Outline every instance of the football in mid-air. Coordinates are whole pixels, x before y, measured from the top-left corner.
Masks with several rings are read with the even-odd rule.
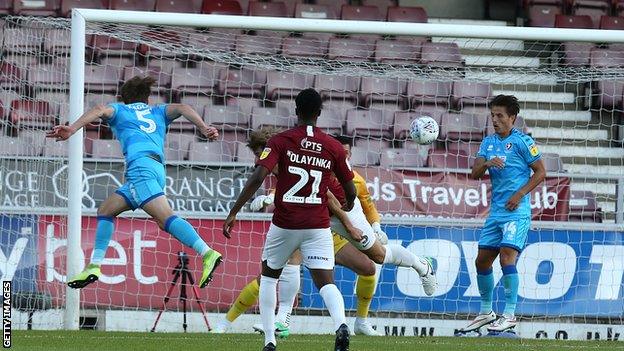
[[[419,144],[425,145],[433,143],[437,138],[439,134],[439,126],[437,122],[432,118],[428,116],[422,116],[415,119],[411,122],[410,129],[410,136],[413,141]]]

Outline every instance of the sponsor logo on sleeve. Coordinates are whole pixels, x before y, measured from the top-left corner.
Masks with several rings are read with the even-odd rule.
[[[271,148],[267,147],[265,147],[261,154],[259,158],[261,160],[265,159],[270,154],[271,150]]]
[[[539,151],[536,145],[534,144],[533,144],[529,146],[529,149],[531,156],[537,156],[539,153]]]

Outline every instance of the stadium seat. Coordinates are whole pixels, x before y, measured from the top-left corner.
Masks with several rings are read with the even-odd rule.
[[[246,8],[244,12],[238,1],[234,0],[204,0],[202,6],[201,13],[206,14],[234,15],[243,15],[247,13]]]
[[[411,168],[424,167],[426,163],[426,159],[418,149],[386,149],[381,153],[380,166],[387,169],[400,169]]]
[[[90,65],[85,65],[85,72],[84,82],[86,91],[109,92],[117,92],[122,76],[121,68],[114,66]]]
[[[138,53],[144,56],[152,56],[172,58],[179,56],[178,52],[180,48],[185,48],[188,44],[188,35],[187,33],[170,30],[165,30],[161,29],[159,30],[151,30],[141,33],[141,39],[145,42],[150,42],[156,45],[167,48],[168,49],[162,50],[158,47],[153,45],[141,44],[138,47]]]
[[[105,6],[102,0],[61,0],[60,9],[60,15],[66,17],[71,17],[71,10],[74,8],[103,9],[107,9],[109,6]]]
[[[624,30],[624,18],[620,17],[610,16],[602,16],[600,22],[600,29],[613,30]]]
[[[617,4],[616,2],[615,7],[614,15],[616,15],[619,17],[624,17],[624,1],[620,0],[617,0]]]
[[[313,86],[314,76],[297,73],[270,71],[267,73],[266,96],[268,100],[274,101],[280,98],[294,98],[302,90]]]
[[[185,93],[211,95],[215,90],[216,83],[220,73],[217,68],[208,64],[200,65],[194,68],[174,68],[171,83],[172,90],[179,96],[187,94]]]
[[[590,57],[590,63],[591,67],[603,68],[612,67],[624,67],[624,52],[618,50],[606,49],[595,47],[591,50]]]
[[[315,81],[315,88],[320,94],[323,100],[348,100],[356,102],[358,98],[358,92],[360,84],[360,78],[352,76],[324,75],[317,75]]]
[[[620,80],[605,80],[592,83],[593,88],[594,104],[597,108],[602,109],[611,110],[615,109],[620,110],[623,102],[622,95],[624,91],[624,82]]]
[[[43,16],[56,17],[60,8],[60,0],[43,0],[33,1],[13,0],[13,14],[20,16]]]
[[[45,157],[68,157],[68,142],[58,142],[51,138],[45,138],[42,155]]]
[[[600,22],[601,17],[609,14],[611,5],[609,0],[600,1],[602,0],[574,0],[572,6],[572,14],[577,15],[585,15],[589,17],[592,22],[592,28],[599,28]]]
[[[0,0],[0,14],[5,15],[7,15],[12,13],[13,5],[13,0]]]
[[[377,40],[375,47],[375,61],[392,64],[415,64],[420,60],[421,46],[421,42],[401,39],[395,40]]]
[[[192,37],[193,41],[192,45],[198,49],[210,52],[219,51],[233,51],[235,47],[236,41],[236,36],[240,33],[231,33],[213,30],[209,31],[196,32]]]
[[[409,7],[400,6],[396,7],[388,7],[387,20],[389,22],[402,22],[423,23],[427,23],[428,17],[425,9],[421,7]]]
[[[357,146],[351,147],[351,156],[349,161],[351,165],[356,166],[375,166],[379,164],[380,158],[380,154],[369,149]]]
[[[260,72],[257,70],[246,69],[244,68],[239,70],[235,69],[227,69],[221,71],[218,87],[219,94],[223,95],[239,97],[257,97],[262,95],[262,91],[266,82],[266,73]]]
[[[315,0],[313,4],[327,6],[332,8],[334,12],[337,16],[337,18],[340,18],[342,9],[342,6],[347,5],[349,4],[349,0]]]
[[[40,64],[34,69],[30,69],[28,72],[28,84],[33,88],[38,90],[47,89],[62,89],[68,85],[68,81],[67,77],[69,73],[69,68],[67,67],[59,66],[55,64]]]
[[[446,112],[446,108],[440,108],[433,106],[429,106],[425,105],[413,112],[404,111],[400,111],[395,113],[394,122],[394,126],[393,130],[395,139],[400,140],[404,140],[409,138],[410,128],[411,123],[413,120],[422,116],[428,116],[433,118],[439,124],[442,113]]]
[[[236,36],[235,47],[235,51],[242,54],[255,54],[272,55],[277,54],[280,48],[280,44],[281,38],[277,37],[260,36],[252,35],[245,35],[241,34]]]
[[[119,10],[140,11],[154,11],[155,7],[156,0],[109,0],[110,8],[114,10]]]
[[[477,157],[481,142],[477,141],[475,142],[459,141],[454,142],[447,142],[447,152],[451,155],[457,155],[454,157],[467,157],[468,167],[472,168]]]
[[[185,0],[156,0],[155,11],[162,12],[195,13],[200,13],[201,7],[196,5],[193,1]]]
[[[328,41],[321,38],[317,38],[309,36],[305,37],[287,37],[283,39],[282,46],[282,55],[286,57],[291,57],[295,58],[300,57],[309,57],[322,58],[326,56],[328,49]]]
[[[298,3],[295,8],[295,17],[299,18],[322,19],[335,19],[339,18],[339,14],[334,7],[328,5],[310,4],[304,4]]]
[[[52,55],[68,55],[70,51],[71,43],[71,33],[69,30],[57,29],[46,29],[43,34],[44,36],[43,47],[46,52]]]
[[[194,162],[232,162],[232,153],[228,144],[228,143],[221,141],[216,141],[212,142],[192,142],[189,151],[188,160]]]
[[[451,82],[419,81],[409,81],[407,88],[407,95],[410,99],[411,106],[419,106],[423,104],[433,104],[437,106],[448,106],[451,94]]]
[[[444,149],[431,149],[428,156],[427,163],[428,167],[447,170],[452,169],[466,169],[470,168],[469,163],[469,157],[467,153],[461,150],[452,153],[448,152]]]
[[[247,130],[249,126],[249,115],[245,115],[239,106],[205,106],[203,110],[203,119],[207,124],[212,125],[219,129],[220,131],[232,131]]]
[[[69,115],[69,95],[61,91],[37,91],[34,97],[34,99],[48,102],[50,110],[50,114],[55,116],[59,116],[59,122],[64,123],[68,121]],[[99,124],[99,122],[94,122],[94,124],[97,123]]]
[[[482,140],[484,131],[486,130],[486,116],[466,113],[445,113],[441,116],[439,140],[454,140],[475,141]]]
[[[283,2],[268,2],[250,1],[249,4],[248,15],[251,16],[277,17],[292,17],[293,13],[289,13],[286,4]]]
[[[362,106],[368,107],[371,102],[390,102],[401,103],[405,98],[406,81],[397,79],[369,77],[362,77],[361,82],[360,93]]]
[[[287,17],[294,17],[296,6],[305,2],[308,2],[305,0],[272,0],[272,2],[282,2],[285,4],[286,8]]]
[[[144,66],[132,66],[130,67],[124,67],[123,74],[123,81],[126,81],[130,79],[135,76],[144,76],[148,75],[152,77],[157,80],[153,88],[161,91],[165,90],[170,87],[171,83],[171,72],[162,71],[160,67],[154,66],[142,67]]]
[[[248,98],[228,96],[225,100],[225,106],[235,106],[239,107],[243,114],[245,114],[248,118],[251,116],[251,112],[254,107],[263,107],[262,101],[254,98]]]
[[[543,5],[539,4],[529,5],[528,12],[529,25],[533,27],[546,27],[553,28],[555,24],[555,18],[557,14],[562,14],[562,9],[560,5],[553,5],[547,4]]]
[[[358,62],[368,61],[368,58],[373,55],[374,45],[372,46],[365,40],[361,38],[330,38],[329,43],[328,58],[331,60],[336,60]]]
[[[590,222],[594,222],[601,223],[603,220],[603,214],[602,209],[598,206],[595,193],[588,191],[570,191],[569,210],[569,215],[568,219],[571,221]]]
[[[377,7],[381,15],[382,19],[382,20],[386,20],[389,8],[398,6],[398,0],[361,0],[362,5],[367,6],[373,6]]]
[[[92,47],[96,54],[100,56],[119,55],[135,55],[136,53],[137,44],[133,42],[125,42],[119,39],[110,36],[104,35],[93,35],[91,39],[91,43],[90,47]]]
[[[254,131],[264,126],[275,126],[281,128],[290,128],[295,125],[296,119],[294,116],[294,112],[292,113],[283,109],[276,108],[253,107],[251,115],[251,127]]]
[[[24,140],[27,144],[24,151],[22,152],[30,156],[41,156],[43,152],[44,144],[45,146],[46,139],[50,139],[46,137],[47,130],[20,130],[18,136],[20,139]],[[57,140],[52,139],[55,143]],[[61,144],[59,141],[57,144]]]
[[[381,21],[385,20],[385,16],[382,15],[379,9],[375,6],[364,6],[346,5],[342,5],[341,18],[343,20],[375,21]]]
[[[593,28],[593,23],[591,17],[587,15],[566,15],[558,14],[555,18],[555,27],[560,28],[574,28],[589,29]]]
[[[562,44],[563,58],[563,63],[566,67],[573,66],[588,66],[590,62],[590,53],[594,45],[593,43],[579,42],[566,42]]]
[[[124,156],[122,152],[120,143],[116,140],[100,139],[94,139],[92,146],[92,158],[113,159],[123,159]]]
[[[458,110],[462,110],[466,106],[483,106],[488,104],[492,94],[490,84],[469,82],[465,81],[454,81],[452,89],[452,100],[453,104]]]
[[[321,115],[317,121],[317,127],[323,130],[329,134],[342,134],[342,129],[345,121],[344,116],[340,110],[329,107],[324,107],[322,111]]]
[[[384,137],[391,138],[391,133],[394,115],[393,113],[384,113],[384,111],[379,109],[354,109],[347,111],[346,122],[346,132],[348,135],[360,137],[370,137],[379,138]]]
[[[254,164],[256,159],[256,157],[252,151],[245,145],[247,144],[243,142],[239,142],[235,144],[236,152],[235,157],[235,161],[241,163]]]
[[[4,28],[4,36],[3,49],[10,53],[25,54],[31,55],[40,51],[42,47],[43,39],[43,34],[41,30],[30,28],[26,29],[22,27],[16,27],[14,28]]]
[[[42,150],[37,150],[33,145],[31,140],[22,136],[18,137],[0,136],[0,156],[39,156]]]
[[[196,140],[194,133],[190,133],[168,132],[166,139],[165,152],[166,152],[165,156],[167,160],[176,160],[180,161],[188,158],[188,153],[190,146],[190,144]]]
[[[0,62],[0,88],[5,89],[9,89],[18,90],[23,84],[21,70],[17,67],[5,61]]]
[[[464,65],[462,57],[460,53],[458,45],[455,43],[447,43],[437,42],[433,43],[429,42],[425,42],[422,46],[421,57],[421,62],[426,65],[437,67],[461,67]]]

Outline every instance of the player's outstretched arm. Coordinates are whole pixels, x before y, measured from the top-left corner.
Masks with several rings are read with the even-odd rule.
[[[347,215],[342,208],[340,201],[330,191],[327,192],[328,200],[328,206],[331,212],[335,217],[339,219],[349,234],[354,240],[358,241],[362,240],[363,232],[359,229],[353,226]]]
[[[174,104],[176,103],[167,105],[167,109],[166,113],[168,120],[173,120],[181,116],[182,116],[195,125],[204,136],[210,140],[216,139],[219,135],[217,129],[211,126],[209,126],[204,122],[202,118],[190,105],[184,104]]]
[[[533,162],[530,166],[533,171],[533,175],[532,175],[527,183],[514,194],[511,196],[506,204],[506,208],[511,211],[515,210],[519,206],[520,202],[524,196],[530,192],[541,183],[545,180],[546,172],[545,167],[542,159],[538,159],[537,161]]]
[[[271,172],[263,166],[257,166],[251,176],[246,183],[229,213],[223,225],[223,235],[227,238],[231,238],[231,231],[235,222],[236,216],[245,204],[256,192],[263,183],[265,179]]]
[[[70,125],[60,125],[53,127],[52,131],[46,132],[46,137],[54,138],[58,141],[63,141],[69,139],[74,133],[90,123],[91,123],[100,118],[109,118],[114,114],[114,109],[109,106],[99,105],[84,113],[77,121],[76,121]]]

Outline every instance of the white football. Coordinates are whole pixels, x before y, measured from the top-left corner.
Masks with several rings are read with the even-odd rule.
[[[411,121],[410,129],[410,133],[411,139],[415,142],[419,144],[425,145],[433,143],[438,137],[439,133],[439,126],[437,122],[432,118],[428,116],[422,116]]]

